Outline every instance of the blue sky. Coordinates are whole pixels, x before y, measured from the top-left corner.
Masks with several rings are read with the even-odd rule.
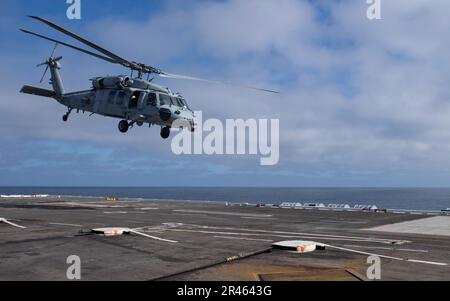
[[[0,93],[0,185],[27,185],[216,186],[450,186],[450,90],[447,85],[450,74],[450,36],[450,22],[446,15],[450,8],[449,1],[399,0],[382,1],[382,21],[369,21],[366,17],[366,0],[318,1],[299,0],[199,1],[103,1],[82,0],[82,20],[72,21],[66,18],[67,5],[64,0],[24,1],[5,0],[3,6],[0,33],[2,37],[0,52],[1,80],[6,84]],[[98,116],[74,115],[66,125],[60,121],[66,109],[55,102],[18,93],[23,83],[37,85],[43,70],[34,67],[49,55],[52,45],[20,33],[17,28],[23,27],[66,40],[68,39],[25,16],[37,15],[50,19],[87,37],[123,56],[175,72],[277,89],[284,93],[277,96],[220,86],[169,80],[157,80],[184,94],[193,109],[202,110],[205,118],[280,118],[280,164],[261,168],[258,156],[176,156],[171,153],[170,141],[161,141],[158,128],[136,128],[124,136],[117,131],[117,120]],[[89,78],[103,75],[128,73],[124,69],[60,47],[56,54],[64,56],[62,74],[67,91],[89,88]]]

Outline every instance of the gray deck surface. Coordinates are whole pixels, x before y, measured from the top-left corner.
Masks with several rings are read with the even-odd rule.
[[[22,229],[0,222],[0,280],[66,280],[66,260],[69,255],[80,256],[82,280],[148,280],[219,262],[227,258],[270,248],[272,242],[297,239],[311,240],[358,251],[405,259],[419,260],[446,264],[450,264],[450,237],[446,236],[409,233],[395,233],[401,229],[433,229],[448,227],[448,217],[425,218],[419,215],[403,214],[260,208],[219,204],[163,202],[122,202],[112,203],[99,199],[86,199],[74,198],[48,199],[0,199],[0,216],[26,228]],[[325,250],[304,254],[275,250],[245,259],[167,278],[173,280],[356,280],[353,275],[357,274],[364,278],[368,267],[367,255],[326,248]],[[382,280],[450,280],[450,266],[382,258]],[[170,243],[133,234],[111,237],[96,235],[80,235],[79,230],[88,230],[100,227],[117,227],[138,228],[142,233],[178,242]],[[377,227],[386,231],[394,228],[396,232],[382,232],[365,230]],[[432,234],[443,234],[441,230],[433,230]]]

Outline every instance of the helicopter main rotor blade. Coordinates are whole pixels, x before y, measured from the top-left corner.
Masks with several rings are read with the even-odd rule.
[[[55,45],[50,56],[52,58],[53,57],[58,46],[58,43],[55,43]]]
[[[119,64],[118,62],[108,57],[100,55],[84,49],[74,46],[64,42],[59,41],[55,39],[39,34],[23,29],[20,29],[22,32],[39,37],[43,39],[51,41],[59,44],[76,50],[81,52],[95,57],[109,62],[112,63]]]
[[[119,63],[128,68],[142,68],[136,64],[129,61],[99,46],[80,36],[76,34],[71,32],[64,28],[52,22],[37,16],[29,16],[29,17],[39,21],[64,34],[69,36],[90,47],[98,51],[112,59],[115,63]]]
[[[228,82],[224,82],[206,79],[190,76],[176,74],[164,72],[161,73],[157,75],[161,76],[160,77],[176,79],[187,80],[201,81],[204,82],[217,84],[230,85],[237,86],[243,88],[272,93],[280,94],[280,92],[272,90],[254,87],[240,85]]]
[[[131,62],[113,53],[66,29],[52,22],[37,16],[28,16],[31,18],[37,20],[62,33],[94,49],[103,54],[103,56],[92,52],[54,39],[22,29],[23,32],[34,35],[47,40],[58,43],[65,46],[95,57],[102,59],[111,63],[120,64],[125,67],[134,70],[139,71],[139,77],[141,77],[143,73],[156,74],[162,77],[177,79],[190,80],[229,85],[238,86],[249,89],[272,93],[281,93],[277,91],[261,88],[238,85],[233,83],[210,80],[196,77],[176,74],[165,72],[157,68],[144,64],[132,61]]]

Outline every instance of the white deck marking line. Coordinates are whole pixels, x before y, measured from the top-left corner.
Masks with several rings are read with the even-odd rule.
[[[246,219],[250,219],[265,220],[275,220],[278,218],[262,217],[254,217],[246,216],[242,216],[239,218]]]
[[[264,214],[251,214],[230,212],[216,211],[212,211],[194,210],[190,210],[181,209],[177,210],[173,210],[174,212],[191,213],[209,214],[216,215],[221,215],[238,216],[257,217],[271,217],[274,215]]]
[[[355,250],[351,249],[334,246],[326,244],[323,244],[327,247],[335,249],[354,253],[371,256],[377,256],[381,258],[385,258],[390,259],[401,261],[405,261],[417,263],[421,263],[433,265],[445,266],[449,265],[446,263],[427,261],[425,261],[412,259],[395,257],[383,255],[372,253]]]
[[[405,260],[410,262],[421,263],[435,265],[445,266],[449,265],[447,263],[443,263],[428,261],[419,260],[411,259],[405,259]]]
[[[172,243],[178,243],[177,241],[165,239],[154,236],[148,235],[132,229],[129,229],[130,233],[132,233],[143,236],[149,238],[161,241]]]
[[[172,213],[172,215],[181,216],[192,216],[203,217],[207,217],[207,215],[206,214],[192,213]]]
[[[0,218],[0,222],[1,222],[11,225],[11,226],[23,229],[24,229],[27,227],[19,225],[9,221],[8,220],[4,218]]]
[[[383,242],[391,244],[393,241],[398,242],[398,240],[379,238],[365,237],[347,236],[327,234],[306,233],[300,232],[291,232],[279,231],[259,230],[253,229],[251,230],[242,228],[222,227],[204,226],[198,225],[194,225],[184,224],[187,226],[194,226],[199,228],[208,229],[228,230],[235,231],[247,231],[263,233],[284,234],[300,236],[308,236],[323,237],[324,239],[329,237],[331,238],[335,238],[356,239],[366,241],[375,241],[383,243]],[[410,242],[408,241],[399,241],[402,242]]]
[[[341,221],[325,220],[320,220],[322,221],[311,221],[308,223],[325,224],[344,224],[342,223],[351,224],[365,224],[368,222],[362,221],[358,222],[344,221],[345,222]]]
[[[269,233],[278,234],[299,235],[307,235],[321,237],[346,238],[359,239],[368,240],[373,239],[369,237],[363,237],[345,236],[329,234],[319,234],[313,233],[297,232],[275,231],[251,229],[252,232]],[[226,228],[215,227],[205,226],[206,228],[215,229],[231,230],[244,231],[249,231],[249,229],[238,228],[224,227]],[[373,238],[374,240],[384,241],[388,241],[390,242],[393,240]]]
[[[401,251],[412,252],[418,252],[427,253],[430,251],[426,250],[411,249],[407,249],[401,248],[397,250]]]
[[[415,252],[422,253],[426,253],[430,252],[428,250],[412,249],[404,249],[400,248],[396,249],[397,248],[383,247],[369,246],[351,245],[344,245],[344,247],[356,248],[371,249],[379,249],[396,251]]]
[[[49,225],[58,225],[65,226],[78,227],[82,227],[82,225],[74,224],[58,223],[49,223]]]
[[[267,234],[259,233],[246,233],[230,232],[210,231],[200,230],[178,229],[166,229],[166,231],[183,232],[199,233],[208,234],[230,235],[253,236],[270,236],[284,238],[307,239],[315,239],[339,241],[367,242],[374,242],[391,244],[390,242],[378,241],[363,239],[344,238],[338,237],[335,238],[331,237],[323,237],[311,236],[295,235],[297,236],[290,235],[286,235],[266,233]]]
[[[261,239],[245,238],[237,237],[221,236],[213,236],[216,238],[231,239],[240,240],[257,241],[269,242],[273,242],[275,240]]]
[[[126,214],[129,212],[125,211],[106,211],[102,213],[106,214]]]

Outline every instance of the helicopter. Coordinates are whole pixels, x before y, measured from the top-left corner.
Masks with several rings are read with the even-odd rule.
[[[134,125],[141,126],[147,123],[151,126],[161,126],[161,137],[166,140],[170,135],[172,124],[179,119],[185,121],[191,131],[195,130],[195,113],[189,106],[185,98],[179,93],[174,93],[168,88],[155,84],[149,76],[154,75],[164,78],[199,81],[237,86],[230,83],[171,73],[142,63],[128,60],[48,20],[37,16],[28,16],[68,36],[97,51],[98,53],[88,50],[24,29],[19,29],[24,33],[53,42],[55,46],[52,53],[48,59],[37,67],[46,66],[45,70],[40,82],[42,82],[48,70],[50,70],[50,82],[53,89],[49,90],[25,84],[19,92],[43,97],[52,98],[68,108],[62,119],[67,122],[72,111],[95,114],[119,119],[118,128],[120,132],[127,133]],[[131,71],[131,76],[122,75],[97,77],[90,79],[92,87],[87,90],[66,93],[60,74],[62,56],[54,57],[55,50],[59,44],[110,63],[121,65]],[[276,91],[252,87],[242,86],[240,87],[271,93],[280,93]],[[137,76],[133,77],[134,72],[137,72]]]

